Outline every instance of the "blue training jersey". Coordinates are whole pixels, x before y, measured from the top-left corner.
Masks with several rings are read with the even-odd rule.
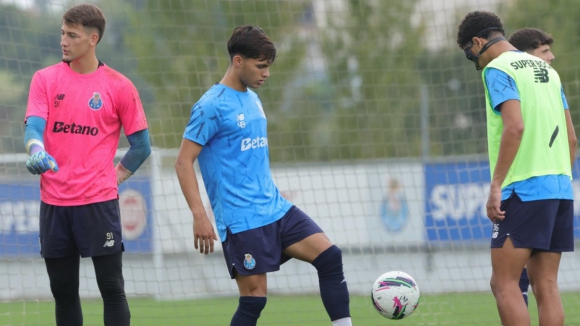
[[[192,108],[190,120],[185,129],[184,138],[195,142],[203,146],[198,158],[203,179],[211,204],[220,238],[222,242],[226,239],[227,229],[233,234],[268,225],[282,218],[293,205],[282,197],[272,178],[270,169],[267,130],[267,120],[257,94],[249,89],[243,93],[218,83],[208,90]]]
[[[514,192],[520,197],[522,201],[527,201],[551,199],[566,199],[573,200],[573,193],[571,179],[565,175],[546,175],[544,176],[539,176],[516,182],[511,183],[502,189],[502,200],[506,200]],[[494,68],[491,68],[486,71],[485,79],[489,92],[491,106],[496,114],[501,114],[501,104],[509,100],[521,100],[515,82],[509,75],[502,71]],[[568,104],[562,88],[561,93],[564,109],[568,109]]]

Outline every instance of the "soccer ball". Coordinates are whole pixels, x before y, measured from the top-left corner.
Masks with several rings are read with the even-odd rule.
[[[371,293],[371,299],[376,310],[384,317],[391,319],[402,319],[409,316],[417,307],[419,303],[420,295],[419,287],[413,278],[404,272],[400,271],[390,271],[382,275],[374,282]]]

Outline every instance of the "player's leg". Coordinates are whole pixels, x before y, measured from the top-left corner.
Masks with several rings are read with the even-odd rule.
[[[319,284],[321,297],[326,310],[334,326],[352,326],[350,315],[348,286],[343,272],[342,255],[341,250],[331,242],[314,221],[303,212],[294,206],[285,217],[281,220],[284,255],[311,263],[318,271]]]
[[[81,304],[79,294],[79,275],[80,257],[78,255],[62,258],[45,258],[46,267],[50,281],[50,285],[51,291],[55,300],[55,307],[56,325],[61,326],[83,326],[83,320]]]
[[[122,254],[123,248],[119,204],[118,199],[79,206],[75,207],[73,213],[74,218],[71,226],[81,257],[92,257],[97,282],[103,301],[105,326],[126,326],[130,324],[130,313],[124,289],[124,280],[122,272]]]
[[[492,271],[492,275],[490,283],[492,291],[496,300],[498,310],[503,326],[509,326],[530,325],[530,318],[525,304],[522,299],[518,284],[521,272],[530,254],[531,249],[521,248],[515,248],[510,238],[507,237],[502,248],[491,248]]]
[[[528,306],[528,294],[529,284],[530,284],[526,266],[524,268],[521,274],[519,282],[520,291],[521,291],[523,299],[524,299],[526,306]]]
[[[124,289],[124,280],[122,272],[122,252],[111,255],[92,257],[94,267],[98,286],[103,300],[104,308],[104,326],[126,326],[130,325],[130,313]]]
[[[236,280],[240,295],[238,307],[232,318],[230,326],[252,326],[256,325],[262,311],[265,307],[267,302],[267,280],[266,273],[279,270],[281,257],[280,240],[277,231],[277,222],[265,226],[233,234],[228,229],[222,245],[225,260],[231,278]]]
[[[541,223],[545,214],[551,213],[549,207],[545,205],[545,201],[532,201],[524,202],[514,193],[507,199],[502,201],[501,208],[505,213],[505,219],[493,225],[491,244],[492,275],[490,283],[503,326],[524,325],[530,325],[530,317],[519,287],[519,282],[522,271],[531,253],[533,248],[549,247],[549,240],[539,236],[545,228],[545,224]]]
[[[564,312],[558,288],[557,278],[558,270],[562,252],[569,252],[574,250],[573,218],[573,201],[569,200],[558,200],[556,206],[557,208],[552,220],[549,220],[547,215],[543,222],[545,230],[551,228],[549,248],[546,250],[538,250],[534,252],[528,263],[528,270],[531,284],[537,303],[540,326],[564,325]]]
[[[267,275],[265,274],[260,274],[244,276],[237,274],[235,278],[237,283],[240,295],[238,307],[231,321],[230,326],[255,326],[261,314],[261,311],[265,308],[267,300]]]
[[[79,273],[80,257],[73,237],[70,230],[69,217],[70,207],[55,206],[41,202],[40,213],[40,225],[39,230],[41,249],[41,254],[45,261],[46,267],[50,282],[51,291],[55,300],[55,314],[57,326],[79,326],[83,324],[83,319],[80,299],[79,294]]]
[[[530,258],[528,262],[528,270],[532,288],[537,304],[538,308],[539,326],[560,326],[564,324],[564,311],[558,287],[557,278],[561,255],[559,252],[535,252]]]

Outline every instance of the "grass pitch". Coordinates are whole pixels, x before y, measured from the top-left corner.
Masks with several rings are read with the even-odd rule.
[[[393,322],[382,317],[374,310],[369,296],[351,296],[351,313],[355,326],[374,326],[393,325],[397,326],[420,325],[500,325],[494,299],[491,293],[461,293],[463,294],[422,295],[419,307],[410,317]],[[147,298],[130,298],[129,302],[132,316],[131,324],[137,326],[227,326],[237,306],[237,298],[227,298],[181,301],[157,301]],[[283,296],[271,295],[257,325],[275,325],[324,326],[330,324],[319,296]],[[54,325],[54,303],[50,301],[11,301],[0,303],[0,326],[21,326]],[[82,301],[85,326],[103,325],[102,316],[103,305],[100,300],[86,299]],[[576,325],[580,326],[580,311],[576,311],[580,303],[580,292],[562,294],[566,312],[566,326]],[[534,297],[530,296],[530,311],[533,326],[538,324]]]

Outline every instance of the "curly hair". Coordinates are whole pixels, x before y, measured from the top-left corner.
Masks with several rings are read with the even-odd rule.
[[[493,34],[500,33],[503,37],[505,33],[503,25],[499,17],[494,13],[486,11],[474,11],[467,14],[463,19],[459,25],[457,35],[457,45],[463,49],[471,41],[473,37],[479,37],[487,39]]]
[[[536,49],[542,45],[551,45],[554,41],[550,34],[547,33],[542,30],[535,28],[523,28],[513,33],[510,37],[508,41],[519,50],[527,52],[532,51]]]

